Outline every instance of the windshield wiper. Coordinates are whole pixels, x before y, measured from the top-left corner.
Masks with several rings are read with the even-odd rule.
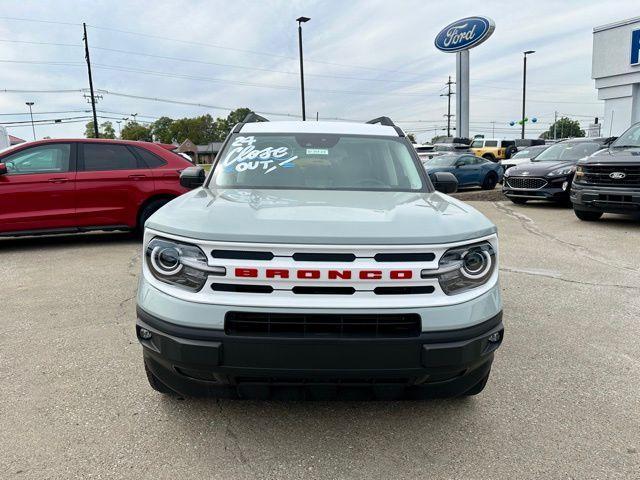
[[[611,145],[610,149],[611,148],[640,148],[640,145]]]

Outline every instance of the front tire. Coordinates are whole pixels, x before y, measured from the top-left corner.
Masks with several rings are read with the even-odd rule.
[[[496,174],[492,172],[489,172],[485,177],[482,183],[481,188],[484,190],[493,190],[497,184],[498,180],[498,178]]]
[[[143,207],[140,212],[138,216],[138,221],[136,229],[139,233],[143,233],[145,223],[149,217],[167,203],[169,202],[169,199],[158,199],[152,201]]]
[[[483,391],[488,381],[490,373],[490,370],[479,382],[464,393],[464,396],[473,396],[477,395]]]
[[[495,157],[491,154],[487,153],[488,154],[485,154],[481,157],[492,162],[494,162],[496,161]]]
[[[158,392],[168,396],[177,397],[179,396],[176,392],[172,390],[163,383],[152,373],[147,365],[146,360],[144,363],[145,372],[147,377],[148,382],[152,389]]]
[[[602,212],[596,212],[581,210],[575,210],[574,208],[574,212],[577,217],[578,218],[583,221],[596,221],[600,219],[603,214]]]

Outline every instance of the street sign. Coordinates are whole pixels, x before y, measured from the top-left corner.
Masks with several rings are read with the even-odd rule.
[[[444,52],[457,52],[470,49],[480,44],[490,37],[495,29],[495,24],[491,18],[479,16],[474,16],[461,19],[446,26],[435,38],[435,47]]]

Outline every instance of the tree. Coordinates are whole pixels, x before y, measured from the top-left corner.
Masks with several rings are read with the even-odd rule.
[[[121,138],[125,140],[131,140],[152,141],[151,129],[134,121],[128,121],[122,129],[121,134]]]
[[[158,142],[165,143],[171,143],[174,141],[172,129],[172,125],[174,120],[168,117],[164,116],[154,122],[151,126],[151,130],[152,134]]]
[[[99,125],[100,134],[101,138],[114,139],[116,138],[116,134],[113,126],[111,122],[110,121],[106,121]]]
[[[543,134],[543,138],[549,139],[558,138],[558,139],[562,138],[585,137],[585,131],[581,129],[578,121],[566,117],[562,117],[549,127],[551,128]]]
[[[99,125],[99,134],[101,138],[116,139],[115,131],[111,122],[107,121]],[[94,124],[92,120],[86,124],[85,133],[85,138],[95,138]]]
[[[209,113],[198,117],[177,119],[172,122],[170,128],[172,138],[179,143],[183,142],[187,138],[196,144],[206,144],[214,141],[218,141],[215,130],[215,122],[213,118]]]

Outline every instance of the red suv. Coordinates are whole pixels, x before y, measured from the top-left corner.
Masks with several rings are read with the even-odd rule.
[[[185,159],[156,144],[141,142],[94,139],[70,140],[57,139],[26,143],[0,152],[0,235],[28,235],[42,233],[57,233],[96,230],[131,230],[141,228],[148,217],[171,199],[188,191],[179,182],[180,171],[192,165]]]

